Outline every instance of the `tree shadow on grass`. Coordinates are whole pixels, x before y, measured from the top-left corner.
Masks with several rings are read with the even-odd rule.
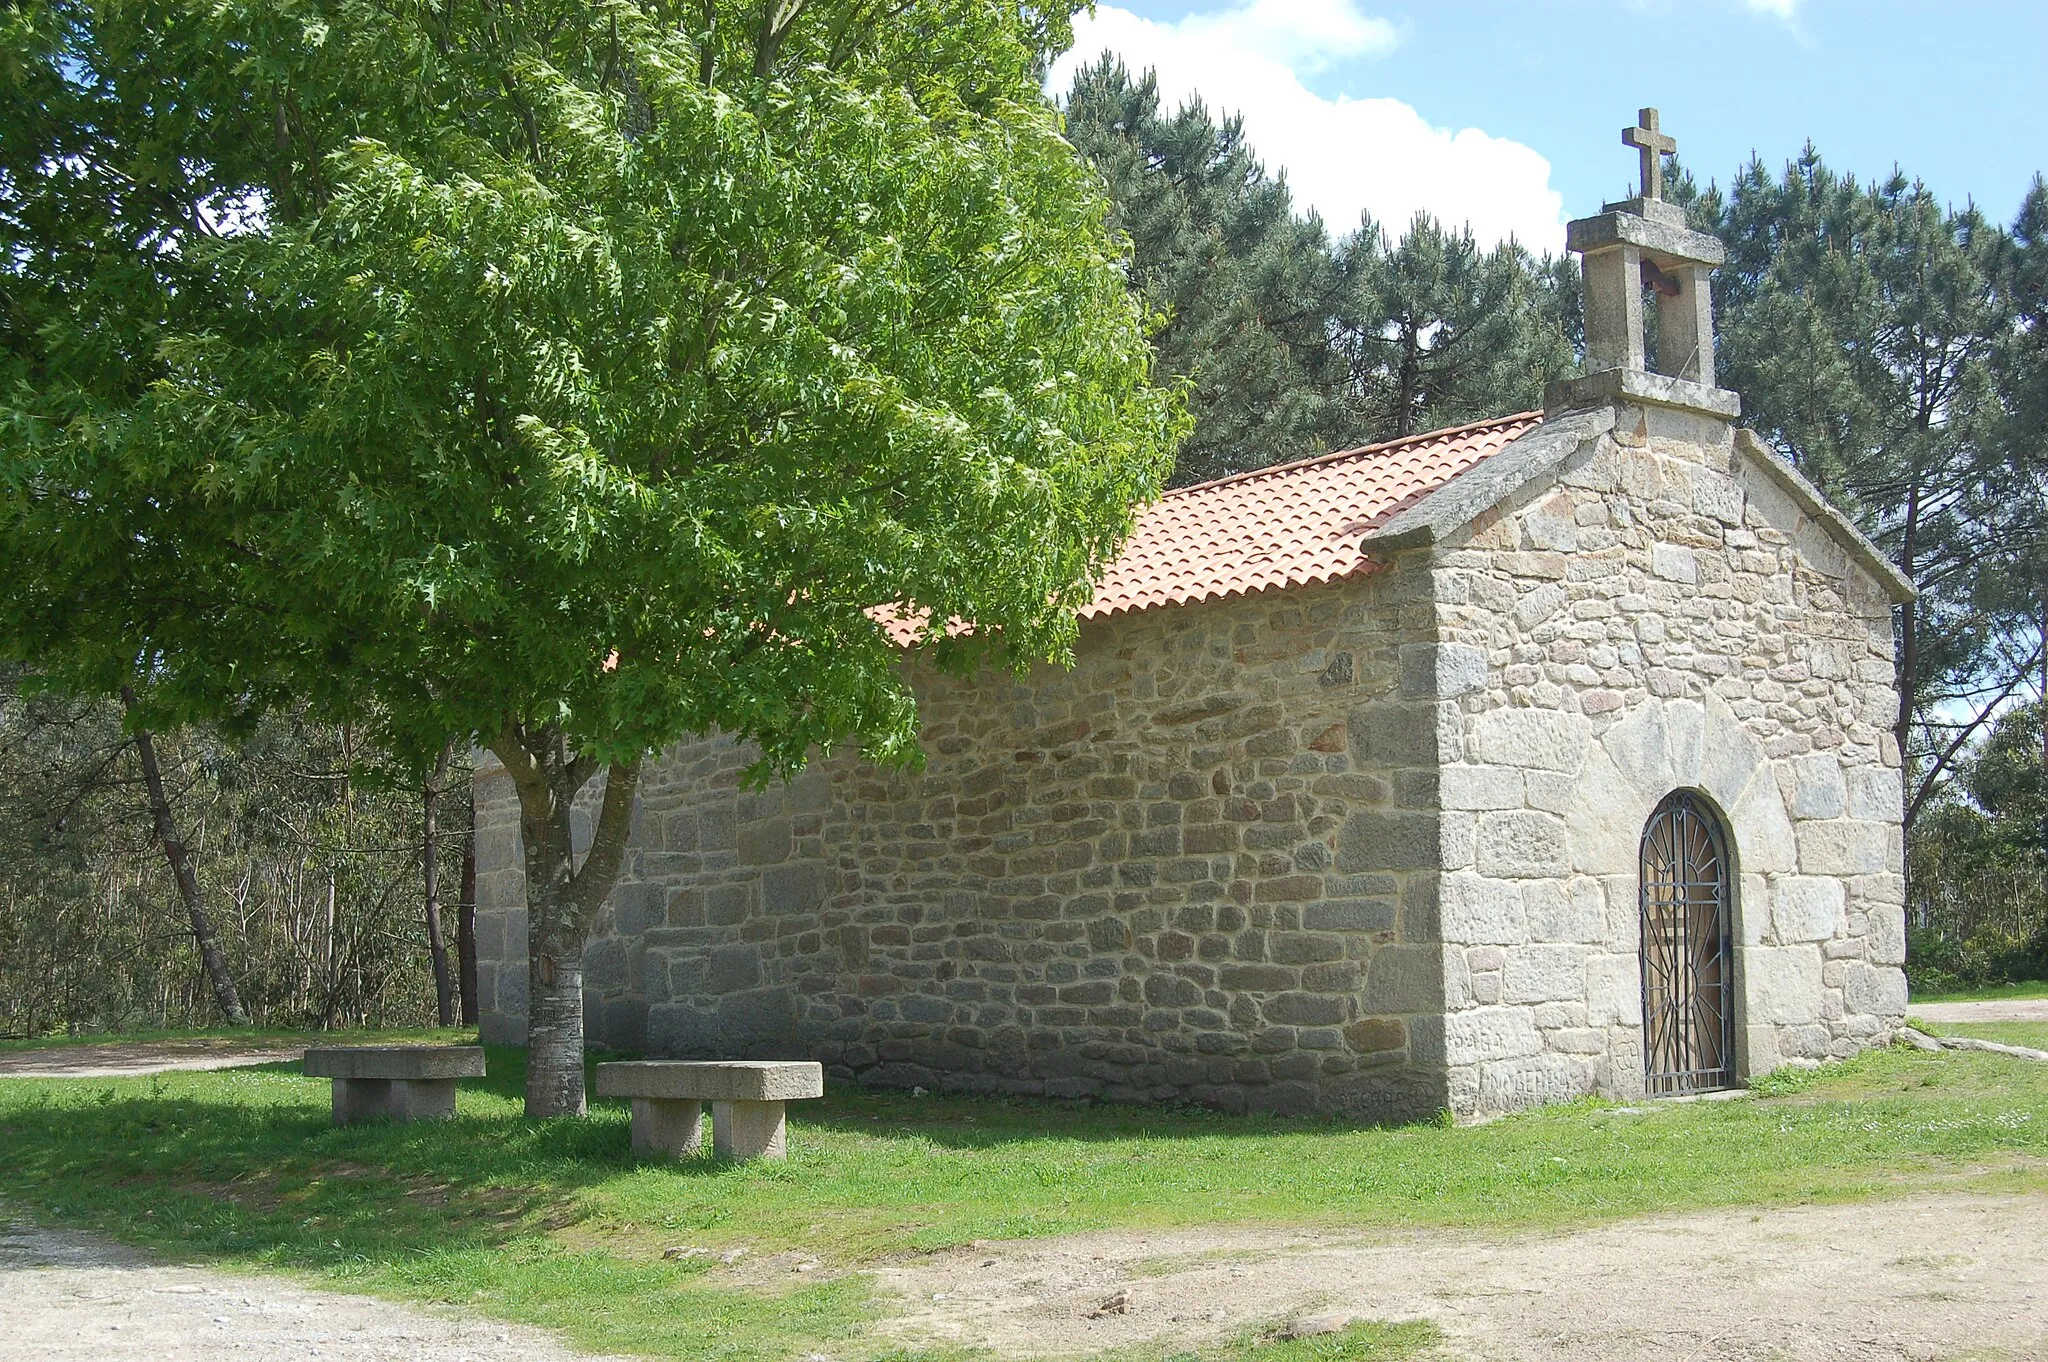
[[[1238,1113],[1188,1104],[1135,1105],[1052,1098],[953,1093],[914,1096],[900,1091],[863,1089],[849,1084],[829,1084],[823,1100],[790,1105],[792,1130],[807,1125],[859,1136],[892,1133],[916,1136],[953,1150],[989,1149],[1012,1142],[1054,1140],[1101,1142],[1189,1138],[1264,1140],[1291,1135],[1321,1135],[1395,1130],[1442,1124],[1441,1120],[1366,1120],[1330,1114],[1288,1115],[1266,1112]]]
[[[332,1124],[328,1082],[304,1078],[298,1063],[265,1064],[222,1073],[139,1079],[28,1082],[0,1087],[0,1197],[33,1215],[40,1209],[150,1247],[231,1256],[250,1255],[311,1269],[405,1254],[495,1248],[571,1223],[582,1214],[578,1192],[636,1167],[623,1104],[595,1103],[589,1117],[530,1122],[521,1114],[524,1052],[492,1047],[486,1078],[458,1084],[458,1113],[452,1122]],[[722,1166],[706,1159],[700,1168],[678,1164],[680,1174],[717,1172]]]
[[[327,1082],[303,1077],[297,1064],[146,1079],[5,1082],[0,1089],[0,1207],[43,1223],[80,1227],[182,1261],[278,1267],[319,1274],[341,1287],[461,1304],[562,1331],[586,1348],[734,1362],[798,1356],[819,1344],[856,1338],[873,1312],[862,1279],[805,1280],[775,1294],[710,1280],[708,1262],[663,1262],[658,1254],[621,1256],[589,1238],[556,1234],[594,1213],[590,1187],[635,1169],[624,1106],[602,1102],[588,1118],[529,1122],[522,1115],[523,1055],[492,1050],[487,1079],[459,1084],[456,1120],[332,1126]],[[684,1178],[728,1174],[729,1166],[709,1160],[673,1169]]]

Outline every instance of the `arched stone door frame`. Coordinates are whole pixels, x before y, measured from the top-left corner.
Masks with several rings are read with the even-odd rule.
[[[1692,791],[1719,815],[1731,865],[1730,920],[1735,1080],[1739,1083],[1774,1066],[1776,1044],[1752,1034],[1752,1016],[1761,1022],[1769,1007],[1759,1008],[1754,995],[1771,971],[1753,970],[1751,956],[1767,943],[1771,879],[1796,872],[1796,839],[1772,761],[1724,701],[1710,694],[1703,699],[1648,700],[1594,738],[1588,724],[1583,759],[1576,763],[1567,815],[1573,874],[1598,881],[1607,909],[1607,948],[1589,964],[1589,1020],[1633,1034],[1633,1042],[1613,1045],[1600,1087],[1606,1094],[1627,1099],[1645,1095],[1639,904],[1641,837],[1654,811],[1674,791]]]

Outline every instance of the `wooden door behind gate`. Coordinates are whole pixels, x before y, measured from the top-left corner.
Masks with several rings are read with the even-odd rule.
[[[1734,1083],[1731,915],[1731,870],[1723,830],[1716,814],[1694,795],[1680,791],[1665,798],[1648,821],[1641,844],[1640,877],[1641,962],[1646,1080],[1651,1095],[1672,1095],[1731,1087]]]

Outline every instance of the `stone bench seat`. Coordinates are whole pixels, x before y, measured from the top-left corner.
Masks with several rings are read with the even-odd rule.
[[[629,1098],[632,1106],[632,1147],[636,1152],[671,1157],[694,1155],[701,1147],[702,1104],[712,1103],[714,1154],[728,1159],[783,1159],[786,1155],[785,1102],[823,1096],[822,1066],[815,1062],[755,1061],[710,1062],[653,1060],[604,1063],[596,1067],[598,1095]]]
[[[332,1079],[333,1121],[339,1126],[377,1118],[404,1121],[453,1118],[456,1080],[485,1075],[485,1053],[479,1046],[366,1046],[317,1048],[305,1051],[302,1071],[308,1076]]]

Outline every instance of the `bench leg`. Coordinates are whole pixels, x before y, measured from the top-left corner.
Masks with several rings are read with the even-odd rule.
[[[393,1120],[401,1121],[436,1120],[452,1119],[455,1114],[456,1080],[450,1078],[426,1080],[392,1080],[389,1113]]]
[[[392,1084],[389,1080],[336,1078],[331,1081],[333,1124],[340,1126],[381,1118],[389,1114]]]
[[[454,1114],[455,1079],[416,1080],[353,1079],[332,1079],[333,1120],[336,1125],[345,1125],[376,1119],[403,1121],[452,1118]]]
[[[718,1101],[713,1104],[714,1153],[719,1157],[742,1160],[753,1159],[783,1160],[786,1156],[785,1103],[778,1101]]]
[[[634,1151],[641,1154],[674,1157],[692,1156],[700,1152],[702,1141],[702,1103],[694,1100],[665,1100],[634,1098],[631,1104],[631,1143]]]

